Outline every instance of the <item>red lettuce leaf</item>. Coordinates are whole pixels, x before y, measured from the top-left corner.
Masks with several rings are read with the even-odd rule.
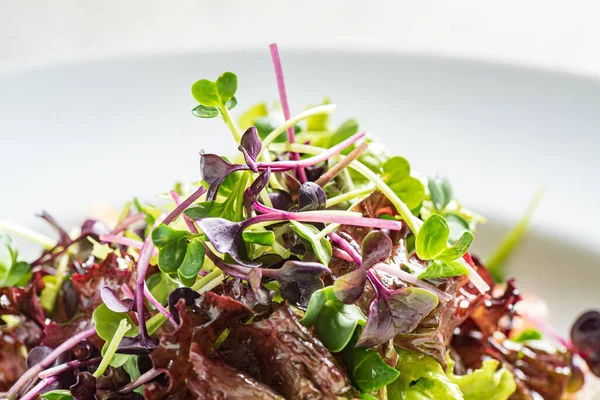
[[[0,297],[2,300],[0,303],[0,315],[21,315],[35,322],[40,326],[44,326],[45,316],[44,312],[41,306],[34,287],[30,286],[26,288],[12,287],[6,287],[0,288]]]

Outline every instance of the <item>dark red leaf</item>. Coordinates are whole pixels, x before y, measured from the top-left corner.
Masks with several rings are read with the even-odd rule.
[[[30,286],[25,288],[13,287],[6,287],[0,288],[0,315],[21,315],[26,317],[37,323],[40,326],[44,326],[45,315],[33,286]]]

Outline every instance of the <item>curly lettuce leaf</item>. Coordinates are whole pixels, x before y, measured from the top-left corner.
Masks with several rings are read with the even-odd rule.
[[[388,400],[420,400],[441,399],[464,400],[466,399],[463,395],[458,385],[450,380],[443,370],[440,364],[433,358],[423,354],[396,348],[398,355],[398,360],[396,368],[400,373],[399,378],[391,384],[387,386]]]
[[[453,374],[454,362],[448,358],[448,376],[451,381],[460,387],[465,400],[506,400],[516,391],[516,384],[512,373],[507,369],[503,367],[498,370],[499,362],[494,359],[488,359],[484,360],[481,367],[469,374],[460,376]]]

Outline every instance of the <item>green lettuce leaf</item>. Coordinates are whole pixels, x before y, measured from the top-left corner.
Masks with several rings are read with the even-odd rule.
[[[452,382],[444,372],[439,363],[434,359],[423,354],[415,352],[407,351],[397,348],[398,358],[396,369],[400,372],[400,376],[394,382],[387,386],[388,396],[388,400],[431,400],[436,399],[461,400],[465,399],[458,385]]]
[[[454,362],[449,359],[448,376],[450,380],[460,387],[465,400],[506,400],[516,391],[516,384],[513,376],[511,372],[505,368],[498,369],[499,361],[492,359],[484,360],[481,368],[474,371],[468,375],[458,376],[453,374]]]

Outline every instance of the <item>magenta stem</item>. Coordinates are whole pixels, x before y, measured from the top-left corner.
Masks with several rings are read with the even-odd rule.
[[[341,153],[345,149],[366,136],[366,131],[361,131],[345,140],[330,148],[326,151],[322,153],[309,158],[304,159],[297,161],[278,161],[267,163],[258,163],[257,166],[259,170],[265,170],[269,168],[274,171],[280,172],[286,170],[302,167],[308,167],[326,161],[332,157]]]
[[[37,378],[38,374],[53,363],[61,354],[69,350],[83,340],[86,339],[96,333],[95,327],[90,327],[76,334],[64,342],[56,348],[47,356],[24,373],[18,380],[9,390],[6,394],[6,397],[12,399],[18,394],[20,390],[32,380]],[[43,389],[44,385],[40,390]]]
[[[402,230],[402,223],[396,221],[373,218],[344,216],[327,214],[323,212],[314,212],[310,211],[302,212],[289,212],[273,209],[265,206],[255,201],[253,204],[256,211],[264,214],[253,217],[242,222],[245,227],[258,223],[269,221],[290,220],[301,222],[306,222],[337,223],[348,225],[394,230]]]
[[[143,246],[143,242],[123,236],[119,235],[109,234],[99,235],[99,240],[102,242],[110,243],[118,245],[121,245],[129,247],[140,250]],[[158,251],[154,248],[153,253],[154,255],[158,255]]]
[[[159,369],[152,368],[143,374],[133,381],[124,386],[116,392],[120,395],[130,393],[138,387],[148,382],[156,377],[161,374],[167,372],[167,370],[163,368],[157,368]]]
[[[58,375],[64,372],[93,365],[99,364],[103,357],[97,357],[87,360],[77,360],[71,361],[43,371],[38,374],[38,378],[43,379],[56,375]]]
[[[134,224],[143,220],[144,220],[145,216],[143,213],[139,213],[127,217],[116,226],[111,233],[114,235],[118,234],[124,231],[129,227]]]
[[[146,284],[144,282],[144,295],[149,302],[151,304],[160,312],[166,316],[166,317],[176,329],[180,326],[175,320],[171,313],[155,298],[149,290]]]
[[[330,239],[350,256],[353,262],[354,262],[360,267],[362,264],[362,258],[358,251],[351,246],[351,244],[335,232],[331,232],[329,235]]]
[[[58,380],[58,376],[52,376],[50,377],[42,380],[21,398],[21,400],[33,400],[42,390],[56,382]]]
[[[187,198],[182,202],[165,218],[163,222],[165,225],[169,225],[173,221],[186,209],[195,201],[201,197],[207,190],[202,186],[201,186]]]
[[[273,42],[270,47],[271,56],[275,72],[279,95],[283,113],[286,121],[291,117],[283,73],[283,70],[277,44]],[[295,143],[295,136],[294,127],[290,126],[287,130],[288,143]],[[303,167],[299,167],[297,171],[298,177],[301,183],[308,181]],[[292,152],[289,157],[293,160],[299,160],[300,158],[298,153]]]
[[[126,298],[134,299],[135,295],[134,294],[131,290],[127,284],[122,284],[121,287],[121,289]]]
[[[185,222],[188,227],[189,231],[193,233],[198,234],[199,232],[197,228],[194,223],[187,215],[183,214],[183,217]],[[179,196],[176,192],[172,190],[170,193],[171,197],[178,207],[182,204],[181,200]]]

